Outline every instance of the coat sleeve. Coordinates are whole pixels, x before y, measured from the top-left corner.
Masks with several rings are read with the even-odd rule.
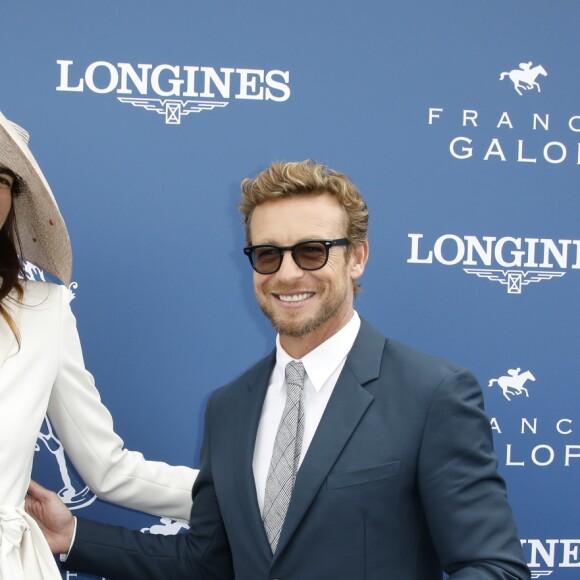
[[[60,364],[48,407],[48,416],[71,461],[87,485],[102,499],[131,508],[161,516],[184,520],[188,519],[191,506],[191,492],[197,471],[184,466],[171,466],[163,462],[147,461],[141,453],[125,449],[123,440],[115,433],[112,417],[101,401],[92,376],[85,367],[75,319],[69,305],[70,293],[65,287],[59,287],[59,326],[60,336],[54,338],[60,341]]]
[[[459,370],[447,374],[440,383],[431,401],[420,453],[419,476],[420,492],[431,534],[444,569],[453,580],[466,579],[512,580],[530,578],[530,573],[526,565],[511,510],[508,503],[504,481],[498,474],[490,425],[483,409],[483,394],[474,376],[467,371]]]
[[[213,482],[209,446],[209,422],[206,417],[204,439],[201,454],[201,469],[193,489],[193,503],[189,529],[186,533],[173,536],[152,535],[78,518],[76,537],[68,558],[63,565],[66,569],[98,575],[113,580],[182,580],[232,580],[234,576],[231,552]]]

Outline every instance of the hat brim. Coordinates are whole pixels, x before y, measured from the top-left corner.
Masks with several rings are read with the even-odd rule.
[[[72,273],[72,256],[70,240],[66,226],[50,187],[34,157],[15,126],[0,111],[0,164],[10,169],[21,178],[21,192],[13,199],[19,245],[20,257],[47,271],[61,280],[66,284],[70,284]]]

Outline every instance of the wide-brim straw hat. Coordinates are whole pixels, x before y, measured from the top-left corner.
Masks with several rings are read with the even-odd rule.
[[[55,276],[69,286],[72,274],[72,256],[70,240],[67,229],[51,189],[32,153],[28,147],[29,136],[27,131],[9,120],[0,111],[0,164],[12,170],[20,179],[20,194],[13,198],[20,257]]]

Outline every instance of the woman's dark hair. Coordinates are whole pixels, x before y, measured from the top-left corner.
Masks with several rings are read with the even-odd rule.
[[[14,208],[14,203],[12,205],[5,222],[0,230],[0,315],[7,323],[20,343],[19,334],[15,324],[6,307],[6,300],[9,294],[15,289],[18,301],[22,299],[23,293],[23,289],[19,278],[24,278],[24,272],[22,264],[17,252],[18,242],[18,237],[16,225],[16,216]],[[1,168],[0,171],[13,177],[13,184],[11,190],[12,200],[20,194],[21,190],[21,178],[6,168]]]

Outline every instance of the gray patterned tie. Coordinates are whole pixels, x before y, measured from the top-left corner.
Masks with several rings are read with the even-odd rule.
[[[287,396],[285,406],[278,429],[274,445],[271,463],[269,469],[266,483],[263,513],[263,522],[273,553],[275,552],[290,500],[296,476],[301,450],[304,427],[304,414],[302,400],[303,385],[305,370],[301,362],[290,361],[286,367]]]

